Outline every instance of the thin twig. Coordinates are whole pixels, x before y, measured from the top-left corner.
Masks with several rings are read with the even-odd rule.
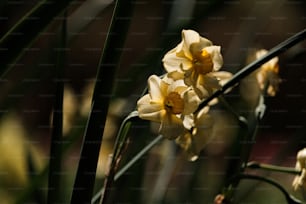
[[[247,174],[238,174],[231,178],[232,182],[236,182],[241,180],[244,179],[254,180],[258,181],[262,181],[268,183],[272,185],[281,191],[284,195],[288,204],[300,204],[304,203],[287,192],[285,188],[284,188],[278,183],[271,179],[264,177],[255,175]]]
[[[253,161],[247,163],[246,168],[255,169],[259,169],[278,172],[285,173],[287,173],[296,175],[300,175],[301,174],[301,170],[298,170],[294,168],[289,167],[285,167],[273,165],[261,163]]]

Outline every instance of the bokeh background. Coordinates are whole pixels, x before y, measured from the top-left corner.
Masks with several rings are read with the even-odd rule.
[[[0,195],[1,203],[13,203],[20,198],[26,202],[45,203],[47,174],[41,173],[46,167],[49,157],[52,112],[55,95],[56,78],[55,73],[56,51],[59,46],[61,25],[66,17],[67,28],[64,71],[65,75],[64,108],[64,135],[70,145],[65,152],[62,173],[62,204],[69,201],[78,160],[83,133],[90,106],[94,80],[114,7],[112,0],[72,1],[66,11],[66,16],[62,14],[52,20],[24,52],[18,60],[0,80]],[[103,142],[97,172],[97,191],[101,188],[108,160],[108,155],[112,153],[114,140],[121,121],[127,114],[135,109],[135,105],[146,85],[147,78],[152,74],[161,75],[163,71],[161,60],[164,54],[179,43],[182,29],[193,29],[216,44],[221,46],[224,64],[222,69],[234,73],[244,66],[251,51],[258,48],[269,49],[306,27],[306,3],[302,0],[259,0],[253,1],[189,0],[136,0],[130,27],[128,33],[121,33],[127,37],[116,76],[112,98],[105,129]],[[212,113],[216,119],[215,138],[203,151],[199,159],[194,163],[187,161],[172,141],[163,141],[157,145],[119,180],[113,193],[112,203],[213,203],[214,196],[220,191],[230,157],[228,152],[235,137],[237,125],[233,117],[224,110],[216,110]],[[256,142],[252,148],[251,160],[294,167],[297,150],[305,147],[306,139],[306,91],[306,42],[302,42],[279,56],[280,75],[282,82],[276,96],[266,98],[267,111],[259,126]],[[4,0],[0,4],[0,35],[4,36],[23,16],[37,5],[40,1]],[[247,116],[253,106],[255,92],[252,88],[252,80],[246,81],[226,96],[237,112]],[[130,133],[132,150],[127,151],[126,162],[130,159],[158,134],[150,129],[150,123],[142,122],[134,125]],[[291,182],[295,176],[276,173],[269,174],[285,186],[288,191],[292,191]],[[254,203],[264,203],[264,201],[254,201]],[[33,184],[36,177],[38,184]]]

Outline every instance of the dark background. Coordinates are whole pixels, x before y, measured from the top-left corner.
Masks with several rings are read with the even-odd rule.
[[[269,49],[296,33],[304,29],[306,24],[306,4],[303,0],[289,1],[274,1],[270,0],[246,1],[208,1],[196,0],[188,1],[136,0],[135,7],[129,31],[126,35],[126,42],[121,60],[116,75],[113,99],[123,100],[123,106],[111,106],[110,115],[114,122],[113,130],[108,138],[109,146],[105,154],[111,151],[114,134],[121,120],[126,114],[134,109],[136,102],[145,86],[147,78],[152,74],[161,75],[163,71],[161,60],[164,54],[180,42],[180,33],[182,28],[195,30],[221,47],[224,60],[224,65],[222,69],[235,73],[245,65],[249,51],[255,48],[262,48]],[[54,66],[56,59],[56,51],[59,41],[59,31],[63,17],[63,13],[59,17],[54,19],[37,37],[17,62],[0,81],[0,110],[2,119],[13,113],[24,129],[26,141],[41,151],[42,163],[46,162],[49,153],[50,129],[50,118],[55,92],[55,83]],[[256,142],[251,158],[261,161],[294,166],[296,152],[305,146],[306,94],[305,42],[303,41],[286,52],[279,56],[280,75],[282,82],[276,96],[266,98],[267,112],[260,125]],[[75,112],[72,121],[72,129],[81,128],[75,117],[87,118],[80,113],[82,98],[89,92],[85,89],[95,77],[113,9],[113,5],[108,2],[92,1],[76,1],[71,3],[67,10],[67,44],[64,70],[65,74],[65,84],[71,88],[75,102]],[[24,0],[9,1],[3,0],[0,4],[0,35],[2,36],[11,28],[31,9],[40,1]],[[213,197],[214,187],[206,187],[198,184],[192,199],[184,194],[173,198],[169,192],[169,203],[181,202],[191,200],[197,204],[201,198],[204,204]],[[67,162],[75,167],[75,163],[79,150],[78,141],[67,156]],[[203,153],[204,157],[213,154],[212,158],[224,159],[224,151],[210,154],[208,150]],[[237,90],[228,95],[232,103],[236,103],[236,99],[240,96]],[[202,167],[210,172],[219,172],[219,164],[210,164],[218,166],[218,168]],[[200,197],[199,188],[207,194],[206,198]],[[73,167],[66,172],[73,174]],[[284,181],[290,184],[292,177]],[[215,144],[217,148],[223,148],[222,145]],[[6,137],[4,132],[0,137]],[[249,110],[239,110],[243,112]]]

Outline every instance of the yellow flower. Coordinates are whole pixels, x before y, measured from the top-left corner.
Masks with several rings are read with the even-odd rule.
[[[210,140],[212,137],[213,118],[208,114],[209,107],[206,107],[203,109],[195,115],[193,116],[194,118],[194,125],[189,130],[185,129],[187,130],[175,140],[187,153],[189,157],[189,160],[194,161],[197,159],[201,151]]]
[[[212,42],[207,39],[202,37],[196,32],[192,30],[182,30],[182,40],[175,48],[171,50],[164,56],[163,60],[163,64],[170,77],[176,80],[179,79],[184,79],[185,85],[192,86],[201,99],[205,98],[212,94],[213,91],[221,87],[219,82],[220,78],[224,79],[228,79],[232,75],[227,72],[216,72],[222,67],[223,61],[222,56],[220,52],[220,46],[216,46],[212,44]]]
[[[305,148],[301,150],[300,150],[297,155],[297,159],[296,166],[295,168],[300,171],[301,171],[301,174],[295,177],[295,178],[292,185],[293,185],[294,190],[302,190],[303,194],[305,194],[306,186],[306,148]]]
[[[184,131],[183,120],[184,115],[190,114],[196,110],[199,104],[199,100],[196,94],[191,89],[186,86],[182,80],[173,81],[173,80],[166,77],[162,79],[155,75],[151,75],[148,80],[148,85],[149,93],[142,97],[137,103],[137,108],[139,113],[139,117],[143,119],[149,120],[161,123],[159,132],[164,136],[169,139],[174,139],[180,135]]]
[[[278,61],[278,57],[274,57],[274,58],[262,65],[258,71],[256,73],[256,77],[260,88],[263,92],[267,85],[267,94],[271,96],[275,96],[276,92],[277,90],[278,92],[278,87],[281,80],[280,79],[278,75],[279,71]],[[267,53],[267,52],[268,51],[263,49],[256,52],[256,59],[260,58],[261,57]]]

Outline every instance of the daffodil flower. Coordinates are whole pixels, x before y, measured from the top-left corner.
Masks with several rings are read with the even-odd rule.
[[[296,166],[295,168],[300,171],[301,171],[301,174],[295,177],[295,178],[292,185],[293,185],[294,190],[302,190],[302,191],[304,195],[306,192],[306,148],[305,148],[301,150],[300,150],[297,155],[297,159]]]
[[[201,99],[206,98],[211,95],[213,91],[220,88],[221,86],[219,82],[221,77],[226,79],[232,76],[227,72],[217,72],[222,67],[223,63],[222,56],[220,52],[220,46],[216,46],[212,44],[212,42],[207,39],[202,37],[196,32],[192,30],[182,30],[182,40],[175,48],[171,50],[164,56],[163,60],[163,64],[170,77],[176,80],[183,79],[186,85],[192,86]]]
[[[208,113],[209,108],[207,106],[195,115],[193,115],[194,119],[194,125],[188,131],[186,128],[185,132],[176,139],[177,144],[178,144],[187,152],[189,159],[189,160],[194,161],[198,158],[198,156],[207,143],[211,140],[212,136],[213,120],[211,116]]]
[[[174,139],[180,135],[184,130],[183,120],[184,116],[193,113],[197,108],[200,101],[195,93],[190,88],[186,86],[182,80],[173,81],[173,80],[166,77],[162,79],[155,75],[151,75],[148,80],[148,91],[149,93],[142,97],[137,103],[137,108],[139,113],[139,117],[146,120],[149,120],[160,123],[160,133],[164,136],[169,139]]]
[[[257,70],[256,76],[260,89],[264,91],[267,85],[267,89],[266,90],[268,95],[272,96],[276,96],[275,95],[278,90],[279,83],[281,82],[281,81],[278,74],[279,73],[278,58],[279,57],[274,57],[274,58],[262,65],[258,71]],[[256,59],[260,58],[261,57],[267,53],[267,52],[268,51],[263,49],[256,52]]]

